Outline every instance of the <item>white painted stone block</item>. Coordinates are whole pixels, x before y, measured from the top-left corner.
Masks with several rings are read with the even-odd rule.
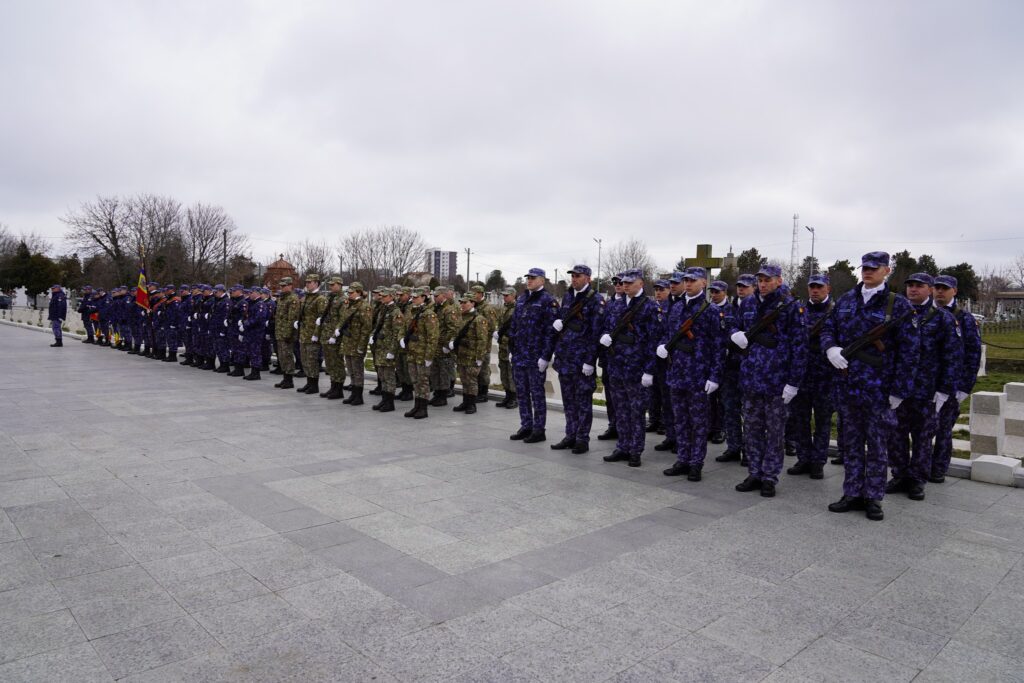
[[[1024,405],[1024,382],[1012,382],[1004,385],[1004,391],[1007,395],[1007,402]]]
[[[972,461],[971,480],[1008,486],[1013,486],[1015,472],[1020,469],[1020,461],[1013,458],[994,455],[982,455]]]
[[[1002,455],[1009,457],[1015,458],[1019,460],[1024,459],[1024,436],[1008,435],[1004,437]]]
[[[987,374],[986,370],[987,354],[987,345],[983,344],[981,348],[981,355],[978,373],[978,377],[983,377]]]
[[[971,395],[970,411],[971,435],[971,460],[983,455],[1000,455],[1003,451],[1005,435],[1005,409],[1007,396],[1005,392],[977,392]]]

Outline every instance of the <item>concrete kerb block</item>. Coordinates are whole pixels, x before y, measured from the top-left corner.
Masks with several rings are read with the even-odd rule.
[[[971,445],[971,460],[983,455],[998,455],[1002,453],[1005,436],[1005,410],[1007,396],[1005,392],[975,392],[971,397],[970,417]]]
[[[1018,459],[995,455],[982,455],[972,460],[971,479],[976,481],[1006,486],[1014,486],[1015,474],[1022,469]]]
[[[1002,448],[1001,455],[1020,459],[1024,458],[1024,382],[1014,382],[1003,385],[1006,396],[1006,402],[1004,412],[1004,430],[1005,436]]]
[[[987,345],[983,344],[981,347],[981,352],[980,363],[978,372],[977,377],[983,377],[987,375],[986,365],[987,363]]]

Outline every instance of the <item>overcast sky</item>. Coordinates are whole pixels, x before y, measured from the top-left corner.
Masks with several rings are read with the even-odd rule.
[[[534,265],[562,271],[579,258],[597,265],[596,236],[607,249],[621,238],[642,238],[664,270],[704,241],[718,252],[755,246],[764,254],[788,261],[794,211],[818,230],[816,253],[826,263],[877,248],[935,254],[940,266],[967,259],[979,267],[999,264],[1024,250],[1024,3],[1019,0],[697,1],[341,2],[126,2],[7,0],[0,5],[0,219],[12,229],[60,238],[64,211],[100,194],[156,193],[222,205],[252,239],[255,256],[267,258],[305,236],[334,242],[349,229],[397,223],[420,231],[431,245],[454,250],[473,249],[472,274],[498,267],[513,276]],[[810,253],[809,233],[801,231],[800,257]]]

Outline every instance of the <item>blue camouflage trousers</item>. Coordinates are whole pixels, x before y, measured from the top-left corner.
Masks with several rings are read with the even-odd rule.
[[[247,336],[245,341],[241,344],[247,358],[248,363],[252,368],[259,369],[262,367],[263,359],[262,352],[263,340],[262,335],[252,337]]]
[[[739,380],[739,367],[727,367],[724,371],[721,386],[717,393],[721,394],[720,399],[727,446],[730,450],[740,451],[743,447],[742,393]]]
[[[534,366],[527,366],[513,365],[513,376],[518,397],[518,404],[522,428],[534,430],[546,429],[546,407],[545,384],[546,372],[541,372]]]
[[[831,420],[834,410],[832,405],[831,392],[815,387],[801,390],[789,405],[789,412],[792,422],[793,434],[798,462],[820,464],[824,464],[827,459],[830,438]]]
[[[920,483],[926,482],[931,475],[932,465],[933,439],[937,428],[937,417],[934,402],[926,400],[909,398],[904,400],[896,411],[896,426],[891,435],[889,454],[889,464],[893,478],[905,478]]]
[[[244,341],[238,339],[238,335],[231,335],[228,341],[228,345],[230,361],[228,362],[238,365],[245,365],[247,360],[246,355],[246,347]]]
[[[611,384],[610,388],[612,400],[616,405],[615,418],[615,424],[618,435],[616,447],[621,450],[631,455],[642,455],[645,445],[645,431],[644,416],[649,400],[649,390],[636,381],[627,381],[620,378],[610,377]]]
[[[781,395],[757,394],[744,394],[743,399],[743,417],[745,434],[744,438],[749,474],[760,481],[776,484],[783,465],[786,406],[783,402]]]
[[[859,404],[848,400],[839,403],[840,429],[839,437],[840,451],[844,457],[845,476],[843,488],[845,496],[860,497],[872,500],[882,500],[885,492],[889,442],[896,423],[896,414],[887,404],[881,405]]]
[[[948,470],[952,455],[952,432],[960,415],[960,402],[952,395],[943,405],[942,409],[938,416],[931,465],[931,475],[936,476],[944,476]]]
[[[218,333],[214,340],[214,347],[216,355],[222,365],[230,364],[230,351],[227,337],[222,333]]]
[[[701,390],[670,389],[670,400],[672,405],[674,424],[674,432],[677,445],[677,462],[699,467],[703,466],[707,451],[707,440],[709,429],[710,400],[707,394]]]
[[[93,322],[88,314],[82,316],[83,325],[87,336],[87,340],[92,340],[94,337],[94,327]]]
[[[62,335],[61,322],[58,320],[51,320],[51,329],[54,336],[55,340],[62,340]]]
[[[579,443],[589,443],[593,417],[593,394],[596,389],[596,375],[586,376],[579,372],[558,374],[565,416],[565,436]]]
[[[666,378],[667,367],[659,362],[654,375],[654,385],[651,390],[651,419],[664,425],[666,440],[677,440],[676,420],[671,388],[667,385]],[[660,394],[660,401],[654,401],[655,393]]]

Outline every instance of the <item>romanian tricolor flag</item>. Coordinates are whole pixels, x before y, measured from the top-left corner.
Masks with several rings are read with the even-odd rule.
[[[148,311],[150,308],[149,296],[148,292],[144,265],[140,265],[140,270],[138,283],[135,298],[136,304],[142,307]]]

